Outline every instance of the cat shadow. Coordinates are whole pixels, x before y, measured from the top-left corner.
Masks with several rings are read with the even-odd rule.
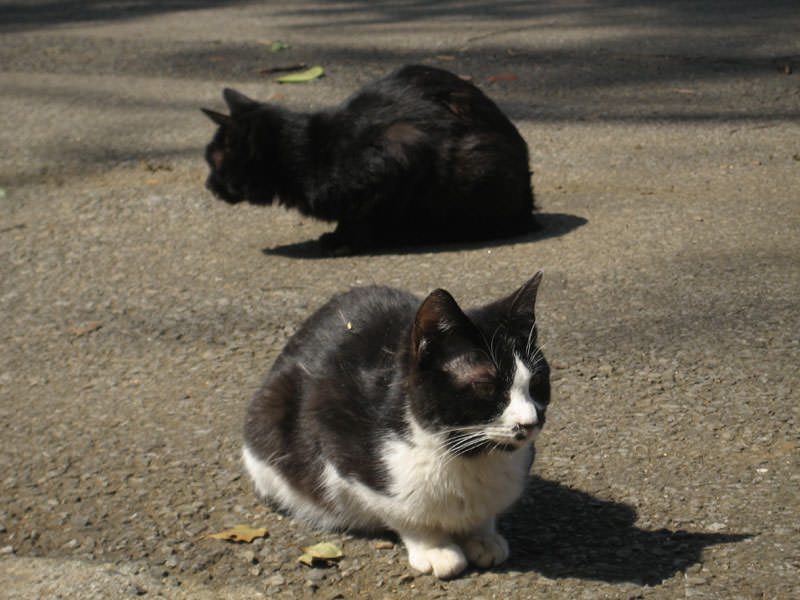
[[[526,243],[562,236],[589,222],[586,218],[562,213],[536,213],[536,218],[539,226],[536,230],[524,235],[501,239],[494,239],[469,242],[457,242],[437,244],[429,243],[411,246],[400,246],[377,249],[357,254],[361,256],[373,256],[399,254],[417,254],[474,250],[499,247],[506,245]],[[311,259],[330,258],[323,250],[318,240],[308,240],[262,249],[263,254],[300,259]]]
[[[500,518],[499,530],[509,539],[512,557],[498,570],[534,571],[551,578],[573,577],[610,582],[629,582],[641,585],[656,585],[699,562],[704,548],[712,545],[742,541],[752,535],[737,533],[707,533],[662,529],[651,531],[634,526],[637,516],[635,509],[629,505],[598,499],[586,493],[563,486],[555,482],[532,477],[523,496],[514,507]]]

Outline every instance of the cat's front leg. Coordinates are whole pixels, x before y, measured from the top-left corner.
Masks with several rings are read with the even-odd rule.
[[[433,573],[437,578],[444,579],[454,577],[464,570],[468,563],[463,551],[450,537],[441,534],[427,533],[413,533],[405,532],[400,535],[406,547],[411,567],[424,573]]]
[[[458,539],[470,563],[485,568],[497,565],[505,561],[509,555],[509,547],[505,538],[496,531],[495,518],[493,517],[473,532]]]

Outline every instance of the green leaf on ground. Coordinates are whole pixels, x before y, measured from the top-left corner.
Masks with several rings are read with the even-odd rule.
[[[276,81],[280,83],[298,83],[307,82],[323,76],[325,70],[320,66],[314,66],[306,70],[296,73],[288,74],[278,78]]]

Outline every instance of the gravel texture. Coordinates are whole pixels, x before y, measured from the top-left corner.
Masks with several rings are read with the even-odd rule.
[[[793,2],[440,3],[202,2],[48,3],[4,2],[0,31],[0,388],[0,586],[3,598],[504,598],[800,598],[798,375],[800,325],[800,16]],[[512,291],[540,267],[546,272],[537,304],[541,338],[553,368],[554,396],[527,494],[501,521],[513,554],[504,566],[444,582],[412,572],[396,539],[314,531],[256,502],[238,459],[244,406],[287,339],[307,315],[336,291],[367,283],[395,285],[423,294],[443,286],[469,306]],[[276,208],[223,205],[204,191],[202,149],[214,129],[197,107],[220,108],[223,84],[299,109],[326,107],[400,64],[422,60],[470,76],[510,114],[529,143],[544,231],[530,237],[491,244],[404,249],[372,256],[319,259],[310,241],[331,227]],[[325,66],[325,78],[306,84],[280,87],[259,70],[296,62]],[[297,562],[302,545],[335,541],[346,555],[335,564],[310,568]],[[266,527],[270,534],[249,544],[234,544],[202,537],[240,523]],[[513,73],[518,79],[489,84],[488,77]],[[284,52],[269,51],[275,39],[291,44]]]

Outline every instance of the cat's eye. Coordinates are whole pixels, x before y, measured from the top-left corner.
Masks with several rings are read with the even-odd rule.
[[[472,387],[475,392],[479,395],[484,397],[488,397],[494,395],[496,388],[494,383],[490,381],[476,381],[472,383]]]

